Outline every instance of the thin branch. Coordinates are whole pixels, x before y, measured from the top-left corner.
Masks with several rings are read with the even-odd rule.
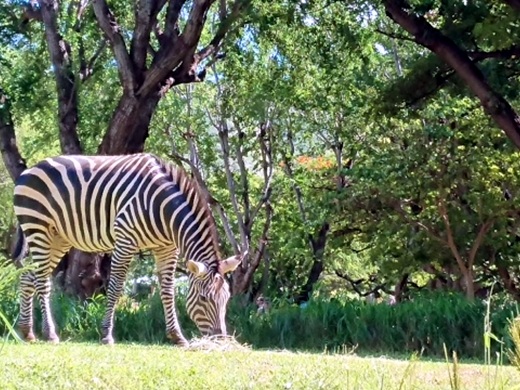
[[[297,184],[295,180],[292,168],[292,163],[290,159],[294,156],[295,150],[293,139],[292,131],[290,125],[287,128],[287,142],[289,146],[290,152],[290,157],[284,152],[282,157],[284,164],[284,170],[291,182],[291,186],[296,196],[297,201],[299,209],[304,225],[307,225],[307,216],[305,208],[303,201],[303,197],[301,189]]]
[[[249,195],[249,183],[247,175],[247,170],[245,165],[244,156],[244,145],[245,133],[237,122],[238,121],[234,121],[234,126],[238,133],[238,141],[236,144],[235,153],[240,173],[240,181],[242,196],[242,202],[244,218],[244,223],[248,228],[248,232],[250,226],[252,222],[251,217],[251,209]]]
[[[496,221],[492,218],[482,225],[474,242],[470,251],[468,261],[468,269],[472,269],[477,252],[484,238],[484,237],[495,222]]]
[[[247,269],[249,265],[249,240],[242,214],[240,211],[235,188],[235,181],[231,169],[229,157],[229,131],[227,122],[221,107],[222,106],[218,105],[220,119],[217,128],[221,146],[222,155],[224,163],[225,173],[228,186],[230,199],[237,219],[241,240],[241,253],[247,253],[241,264],[243,270]],[[219,77],[215,69],[213,69],[216,76],[217,95],[217,99],[221,98],[223,95]]]
[[[117,63],[120,78],[123,88],[126,92],[131,93],[136,90],[136,84],[134,66],[128,53],[124,39],[119,26],[114,15],[110,10],[105,0],[93,0],[93,7],[96,18],[101,29],[102,29],[109,41]]]
[[[257,138],[259,142],[262,158],[262,168],[264,179],[264,183],[263,194],[251,213],[250,222],[252,224],[255,219],[257,214],[263,205],[270,199],[272,192],[272,187],[271,187],[274,174],[272,155],[273,135],[270,121],[266,121],[261,124]],[[248,227],[251,229],[252,225]]]
[[[393,206],[396,211],[401,215],[406,222],[416,226],[422,229],[428,233],[432,238],[439,242],[448,246],[450,244],[439,235],[435,230],[435,229],[429,226],[422,222],[416,220],[409,217],[408,213],[402,208],[401,202],[395,201]]]
[[[461,271],[465,274],[472,269],[467,267],[465,262],[462,258],[454,240],[454,236],[448,214],[447,212],[445,200],[442,192],[439,197],[438,203],[438,207],[439,213],[444,223],[446,229],[447,243],[454,256]]]
[[[249,286],[251,280],[259,265],[264,254],[266,247],[268,243],[268,234],[272,220],[273,210],[269,202],[266,202],[264,208],[266,213],[264,223],[263,230],[260,238],[258,244],[255,254],[252,259],[245,273],[244,280]]]
[[[100,45],[89,61],[88,64],[85,64],[84,68],[80,69],[80,79],[82,82],[86,82],[94,73],[94,67],[98,59],[104,51],[106,48],[107,44],[106,40],[102,41]]]
[[[392,294],[386,286],[386,283],[377,284],[376,286],[366,292],[362,292],[357,285],[368,282],[366,279],[361,279],[355,280],[349,277],[348,275],[337,270],[335,270],[335,274],[340,278],[349,282],[352,288],[359,296],[364,297],[368,296],[381,290],[388,294]]]
[[[376,28],[375,31],[376,32],[391,38],[393,39],[397,39],[399,40],[412,42],[416,43],[414,39],[404,35],[385,31],[378,28]]]
[[[228,217],[222,205],[210,193],[199,169],[193,163],[190,159],[185,158],[175,151],[172,151],[170,157],[174,160],[180,161],[188,165],[194,177],[205,197],[207,202],[210,206],[214,213],[216,212],[222,222],[227,237],[233,249],[235,254],[241,253],[239,247],[231,228]]]

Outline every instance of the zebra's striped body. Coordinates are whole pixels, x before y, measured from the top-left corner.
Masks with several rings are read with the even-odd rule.
[[[24,254],[24,239],[36,264],[35,270],[22,275],[21,284],[21,301],[19,326],[25,339],[34,339],[32,328],[32,299],[35,291],[40,299],[43,317],[43,333],[50,341],[58,341],[49,305],[51,273],[64,254],[72,247],[88,252],[112,252],[111,272],[107,294],[107,308],[102,327],[103,343],[113,343],[114,308],[120,296],[130,262],[136,251],[150,249],[155,256],[165,314],[167,335],[177,343],[186,344],[177,320],[174,303],[174,275],[179,251],[187,262],[190,284],[187,303],[188,312],[203,334],[226,334],[225,309],[230,293],[223,273],[234,270],[241,261],[236,257],[220,261],[215,225],[208,208],[191,179],[180,169],[148,153],[118,156],[61,156],[47,159],[22,173],[15,185],[14,198],[15,212],[22,230],[14,257],[18,262]]]

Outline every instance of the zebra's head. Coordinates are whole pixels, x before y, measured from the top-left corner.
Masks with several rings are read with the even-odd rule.
[[[190,282],[186,305],[189,316],[195,323],[203,335],[227,335],[225,319],[227,303],[230,297],[230,291],[228,283],[223,275],[228,272],[235,270],[242,260],[239,256],[234,256],[222,261],[221,261],[218,270],[207,267],[204,263],[190,260],[187,263],[187,268],[190,273],[189,278]]]

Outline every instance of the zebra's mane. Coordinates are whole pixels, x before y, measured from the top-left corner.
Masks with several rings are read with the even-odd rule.
[[[190,203],[194,210],[194,212],[202,212],[203,218],[206,219],[209,230],[213,248],[216,255],[216,261],[206,266],[214,267],[214,271],[220,272],[220,268],[219,265],[221,257],[219,249],[218,236],[216,225],[213,215],[198,184],[182,167],[178,166],[154,156],[157,159],[161,166],[170,176],[173,181],[178,184],[182,192],[186,194],[193,192],[196,194],[191,199]]]

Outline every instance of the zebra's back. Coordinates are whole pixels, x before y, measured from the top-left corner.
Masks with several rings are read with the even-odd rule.
[[[143,193],[156,175],[161,175],[164,171],[159,161],[155,156],[146,154],[119,156],[61,156],[47,159],[24,171],[16,183],[14,201],[15,211],[26,236],[43,231],[53,231],[70,245],[84,251],[91,252],[109,251],[113,249],[115,240],[115,221],[118,216],[134,199],[143,198]]]

